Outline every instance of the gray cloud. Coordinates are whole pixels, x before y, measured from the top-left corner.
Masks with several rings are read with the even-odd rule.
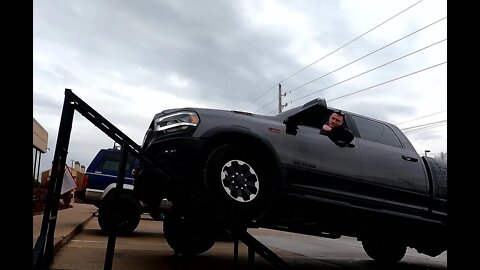
[[[58,105],[58,101],[46,95],[39,93],[34,93],[33,97],[34,109],[39,109],[41,108],[49,110],[53,109],[57,109],[59,104]]]
[[[146,96],[155,93],[168,93],[180,98],[212,106],[241,110],[250,103],[247,110],[254,112],[279,96],[276,83],[351,40],[405,7],[383,14],[377,3],[365,2],[361,10],[347,11],[342,1],[275,1],[275,6],[266,7],[265,13],[255,14],[267,2],[255,1],[225,1],[211,0],[203,1],[155,0],[135,1],[117,0],[91,1],[87,0],[75,1],[44,0],[33,2],[34,74],[34,115],[49,115],[48,121],[59,119],[63,100],[64,88],[72,88],[77,94],[114,123],[125,128],[125,134],[140,134],[153,115],[145,115],[147,104],[135,104],[131,96]],[[446,72],[445,68],[437,71],[436,80],[427,79],[427,72],[407,78],[331,103],[331,107],[336,107],[394,123],[399,119],[406,119],[437,111],[437,107],[446,105],[446,87],[443,78]],[[385,25],[304,71],[281,83],[285,92],[330,72],[337,68],[425,25],[414,12],[404,14],[388,24],[394,28]],[[426,51],[290,104],[287,109],[300,105],[316,97],[330,99],[383,82],[441,61],[441,57],[432,57],[431,51]],[[434,37],[418,43],[420,34],[386,49],[285,96],[282,101],[289,102],[384,63],[438,40]],[[95,152],[99,144],[79,139],[74,141],[82,147],[82,153]],[[419,132],[414,135],[420,143],[447,136],[442,133],[437,138],[429,132]],[[276,111],[277,101],[259,111],[266,114]],[[359,19],[376,14],[377,22],[367,24]],[[273,86],[272,90],[252,105],[251,102]],[[248,4],[256,6],[254,10],[244,9]],[[422,3],[423,7],[428,11],[428,3]],[[270,13],[282,16],[269,18]],[[171,103],[171,107],[184,105]],[[425,29],[423,36],[430,33]]]
[[[44,35],[57,42],[61,42],[67,47],[79,52],[82,64],[92,70],[100,70],[118,71],[126,75],[125,80],[135,84],[139,83],[166,91],[157,80],[173,73],[194,83],[191,88],[182,90],[177,93],[188,95],[192,98],[202,98],[208,93],[208,97],[220,103],[250,102],[254,95],[271,87],[272,81],[279,80],[286,72],[301,68],[294,55],[288,55],[283,48],[275,44],[289,44],[288,37],[279,33],[250,29],[241,22],[241,18],[235,6],[223,1],[191,2],[188,9],[183,6],[165,2],[150,1],[138,3],[120,1],[113,9],[106,0],[101,2],[89,2],[77,8],[78,3],[63,2],[56,9],[63,9],[58,16],[53,16],[54,10],[41,6],[37,16],[53,18],[37,26],[39,37]],[[317,35],[321,36],[336,33],[329,27],[321,26]],[[137,66],[149,71],[142,75],[134,73]],[[319,37],[320,42],[336,42],[334,38],[324,39]],[[41,29],[56,29],[45,34]],[[94,8],[92,4],[99,5]]]
[[[348,108],[348,111],[378,119],[384,121],[392,123],[396,123],[399,115],[415,115],[415,109],[410,107],[406,104],[384,104],[377,102],[362,101],[360,102],[352,102]]]

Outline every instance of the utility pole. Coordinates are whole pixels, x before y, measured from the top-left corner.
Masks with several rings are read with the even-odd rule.
[[[281,83],[277,84],[279,85],[279,92],[278,101],[279,99],[278,108],[278,113],[281,113],[283,108],[286,107],[287,107],[288,103],[287,103],[283,105],[282,102],[282,96],[286,96],[286,92],[285,94],[282,94],[281,87]]]
[[[281,89],[281,85],[280,83],[278,84],[279,88],[278,87],[279,95],[279,99],[278,108],[278,112],[281,113],[282,111],[282,96]]]
[[[425,153],[425,157],[427,157],[427,153],[431,151],[430,150],[426,150],[424,151]]]

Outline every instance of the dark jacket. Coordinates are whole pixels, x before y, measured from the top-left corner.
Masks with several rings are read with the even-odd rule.
[[[351,131],[344,125],[346,124],[342,124],[340,127],[332,129],[330,132],[323,130],[323,126],[322,124],[321,134],[327,135],[333,142],[338,143],[338,142],[347,144],[351,142],[354,138],[354,137]],[[323,124],[328,124],[328,121]]]

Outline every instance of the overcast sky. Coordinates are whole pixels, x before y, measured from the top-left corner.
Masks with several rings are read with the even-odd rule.
[[[140,0],[42,0],[33,2],[33,117],[47,130],[49,137],[47,154],[42,156],[41,171],[50,169],[56,143],[65,89],[70,88],[77,95],[139,144],[154,114],[169,108],[193,106],[211,108],[243,110],[260,114],[274,115],[278,112],[278,82],[282,84],[284,111],[318,97],[327,99],[327,105],[397,124],[401,129],[425,125],[421,130],[408,129],[407,135],[419,153],[429,150],[433,153],[447,152],[447,0],[402,0],[395,1],[373,0],[306,0],[302,1],[216,0]],[[113,147],[113,141],[76,111],[73,125],[67,161],[77,160],[86,167],[99,149]]]

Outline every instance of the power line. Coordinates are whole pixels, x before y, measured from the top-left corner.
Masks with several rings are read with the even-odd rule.
[[[403,10],[386,20],[372,28],[364,33],[343,45],[333,51],[322,57],[318,59],[312,63],[281,80],[278,84],[276,84],[270,88],[260,96],[255,99],[244,107],[242,110],[244,110],[249,106],[265,95],[279,84],[294,76],[299,73],[323,59],[352,43],[377,28],[389,21],[408,10],[409,9],[423,1],[424,0],[421,0]]]
[[[350,93],[333,99],[327,101],[329,102],[355,94],[360,92],[365,91],[378,86],[392,82],[415,74],[421,72],[425,71],[432,68],[442,65],[447,63],[447,61],[440,63],[423,69],[407,74],[393,79],[367,88]]]
[[[269,115],[275,112],[276,111],[278,110],[276,109],[275,109],[271,111],[267,114]]]
[[[255,102],[266,94],[278,85],[279,84],[277,84],[273,86],[265,92],[260,96],[255,99],[245,106],[242,110],[244,110],[249,106]]]
[[[256,113],[264,108],[275,101],[279,99],[277,98],[275,98],[275,99],[271,101],[253,113]]]
[[[418,125],[405,128],[401,129],[401,130],[406,132],[407,131],[411,130],[425,127],[429,126],[443,123],[447,123],[447,120],[440,120],[442,121],[438,121],[425,124]]]
[[[375,67],[371,69],[348,78],[337,83],[333,84],[321,89],[304,96],[300,97],[289,102],[287,103],[292,103],[299,100],[307,97],[312,95],[330,88],[350,80],[370,72],[379,68],[385,66],[394,62],[402,59],[416,53],[435,45],[446,40],[447,39],[442,40],[434,43],[418,50],[390,61],[379,66]]]
[[[296,90],[314,82],[333,73],[358,61],[371,55],[404,39],[425,29],[447,18],[448,17],[444,17],[444,18],[438,20],[432,23],[413,32],[407,35],[388,44],[363,56],[336,69],[325,74],[306,83],[286,92],[286,93],[290,93]],[[438,43],[446,40],[445,38],[444,40],[437,42]],[[435,44],[437,43],[431,45],[430,46],[436,45]],[[427,48],[426,46],[424,49]]]
[[[423,131],[439,127],[447,125],[447,123],[441,123],[439,124],[433,125],[421,128],[420,128],[413,130],[409,130],[404,132],[405,134],[409,134]]]
[[[281,83],[292,77],[297,74],[311,66],[315,64],[321,60],[352,43],[370,32],[377,28],[396,17],[419,3],[423,1],[424,0],[421,0],[410,6],[393,16],[381,23],[364,33],[350,41],[338,48],[310,64],[294,73],[288,76],[279,82]]]
[[[342,96],[332,99],[328,100],[328,103],[329,102],[342,98],[368,90],[384,84],[385,84],[404,78],[427,70],[447,63],[447,61],[440,63],[420,70],[401,76],[381,83],[362,89]],[[351,79],[359,76],[367,72],[370,72],[371,70],[365,72],[352,77],[340,82],[335,84],[319,90],[312,93],[296,99],[289,102],[287,104],[299,100],[312,95],[319,92],[344,82]],[[276,98],[265,105],[256,111],[255,113],[259,111],[278,99],[279,98]],[[394,61],[399,60],[397,59],[389,62],[388,64]],[[384,65],[378,66],[380,67],[386,65],[385,63]],[[404,57],[399,58],[400,59]],[[374,68],[375,69],[379,67]]]
[[[363,89],[341,96],[333,99],[327,100],[329,102],[342,98],[368,90],[384,84],[385,84],[404,78],[427,70],[447,63],[447,61],[441,63],[419,70],[402,76],[380,83]],[[354,76],[340,82],[319,90],[312,93],[296,99],[289,102],[287,104],[302,99],[329,88],[361,75],[368,72],[372,71],[373,69],[372,69]],[[277,98],[274,99],[256,111],[255,112],[255,113],[261,110],[273,102],[279,99]],[[385,65],[402,58],[406,56],[391,61],[387,63],[380,66],[378,67],[380,67]]]
[[[427,124],[421,127],[419,127],[415,129],[412,128],[412,129],[404,131],[403,133],[408,134],[423,131],[430,129],[439,127],[447,125],[447,120],[443,120],[435,123]]]
[[[397,125],[403,124],[405,123],[414,121],[420,119],[424,118],[438,114],[442,113],[447,111],[448,110],[445,110],[438,112],[427,115],[412,119],[402,122],[394,124]]]

